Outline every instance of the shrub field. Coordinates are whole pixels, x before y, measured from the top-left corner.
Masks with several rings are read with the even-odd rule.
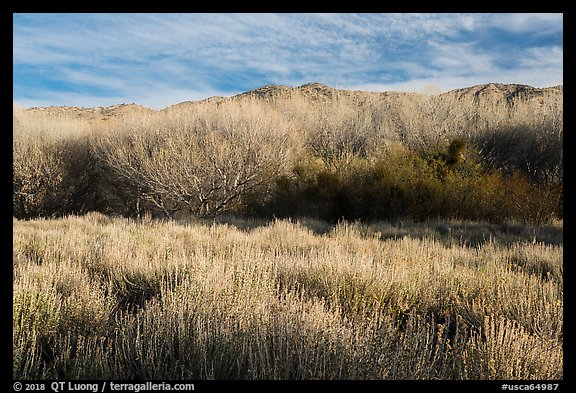
[[[137,221],[94,213],[57,219],[14,220],[13,375],[17,379],[452,379],[563,379],[563,309],[562,224],[543,226],[481,224],[463,221],[352,223],[342,222],[334,226],[316,219],[263,221],[231,219],[182,223],[145,217]]]

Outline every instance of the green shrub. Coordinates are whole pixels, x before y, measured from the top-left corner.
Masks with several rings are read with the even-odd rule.
[[[444,149],[434,149],[428,152],[413,152],[399,145],[371,159],[358,157],[342,169],[327,168],[315,156],[304,156],[295,164],[291,172],[277,178],[272,198],[263,206],[256,208],[252,207],[252,211],[284,217],[291,216],[313,216],[333,222],[343,219],[377,220],[382,219],[411,218],[421,220],[440,218],[451,218],[497,222],[516,221],[544,223],[557,216],[561,199],[560,188],[550,189],[531,182],[526,176],[517,171],[506,177],[499,172],[485,168],[477,151],[462,139],[455,139]]]

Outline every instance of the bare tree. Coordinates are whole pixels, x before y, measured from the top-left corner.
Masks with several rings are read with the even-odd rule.
[[[198,113],[194,116],[162,118],[162,123],[158,122],[141,129],[132,129],[108,138],[97,145],[99,156],[115,174],[129,181],[138,192],[138,198],[135,202],[145,201],[169,216],[177,211],[184,210],[200,216],[210,216],[230,210],[249,192],[269,181],[282,167],[288,155],[289,147],[286,124],[279,117],[257,112],[263,110],[248,104],[240,107],[236,105]]]
[[[319,157],[328,169],[339,170],[347,167],[355,157],[366,157],[370,146],[369,134],[374,132],[373,118],[356,108],[345,105],[336,100],[330,105],[319,107],[316,114],[310,124],[305,146],[309,148],[315,156]]]
[[[81,120],[68,118],[64,116],[34,113],[15,107],[13,115],[14,122],[13,131],[13,213],[16,217],[57,216],[66,214],[84,212],[91,207],[85,195],[89,193],[91,171],[90,158],[86,153],[87,146],[85,136],[90,126]]]

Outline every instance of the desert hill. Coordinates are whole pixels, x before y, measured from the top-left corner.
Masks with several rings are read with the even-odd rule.
[[[135,104],[119,104],[110,106],[87,108],[68,106],[32,107],[27,111],[50,113],[97,119],[122,118],[131,114],[141,114],[177,110],[184,110],[190,106],[212,104],[217,105],[222,102],[239,101],[249,99],[256,99],[275,104],[281,103],[285,106],[292,101],[308,101],[312,103],[327,102],[336,100],[351,105],[361,105],[369,101],[378,102],[384,106],[397,105],[400,99],[406,102],[423,94],[390,91],[382,92],[372,92],[337,89],[315,82],[295,87],[290,87],[282,85],[267,85],[229,97],[216,96],[197,101],[187,101],[172,105],[158,111]],[[486,102],[506,102],[511,105],[515,99],[526,100],[562,100],[563,89],[562,85],[544,88],[538,88],[521,84],[490,83],[451,90],[439,95],[445,97],[453,97],[459,101],[470,99],[477,103]]]
[[[37,112],[49,114],[54,114],[79,118],[96,119],[100,119],[105,120],[111,118],[122,118],[128,115],[143,113],[153,113],[155,110],[133,103],[129,104],[118,104],[110,106],[103,106],[88,108],[72,106],[62,106],[34,107],[27,110],[31,112]]]
[[[340,99],[347,98],[357,101],[361,101],[371,98],[378,98],[382,99],[404,97],[415,97],[423,95],[418,93],[399,92],[395,91],[375,92],[337,89],[315,82],[292,88],[281,85],[267,85],[229,98],[236,99],[246,97],[256,97],[264,99],[275,98],[292,98],[300,96],[315,100],[336,98]],[[439,95],[452,96],[460,99],[471,96],[477,100],[499,101],[504,100],[510,103],[516,98],[527,100],[551,97],[557,98],[562,96],[563,90],[563,85],[544,88],[536,88],[528,85],[518,84],[490,83],[450,90]]]
[[[541,99],[550,97],[561,98],[563,91],[563,85],[545,88],[535,88],[531,86],[520,84],[490,83],[457,89],[444,93],[446,95],[452,95],[458,98],[471,96],[478,100],[486,99],[487,100],[504,100],[510,103],[517,98],[524,100]]]

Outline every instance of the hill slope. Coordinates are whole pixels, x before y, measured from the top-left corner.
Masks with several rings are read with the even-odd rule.
[[[388,106],[400,99],[408,100],[423,96],[421,94],[389,91],[383,92],[371,92],[336,89],[322,84],[314,82],[295,87],[290,87],[282,85],[268,85],[229,97],[211,97],[198,101],[187,101],[172,105],[160,111],[181,110],[197,105],[217,105],[222,102],[239,101],[247,99],[257,99],[273,104],[281,103],[285,106],[291,101],[330,102],[335,100],[348,105],[361,105],[369,101],[378,101],[384,106]],[[453,97],[461,101],[472,97],[476,103],[505,101],[511,104],[515,99],[526,100],[557,100],[562,101],[563,93],[563,85],[544,88],[537,88],[527,85],[515,84],[489,83],[451,90],[440,95],[447,97]],[[67,106],[33,107],[27,110],[33,112],[55,113],[95,119],[121,118],[131,114],[153,113],[158,111],[134,103],[100,107],[86,108]]]

